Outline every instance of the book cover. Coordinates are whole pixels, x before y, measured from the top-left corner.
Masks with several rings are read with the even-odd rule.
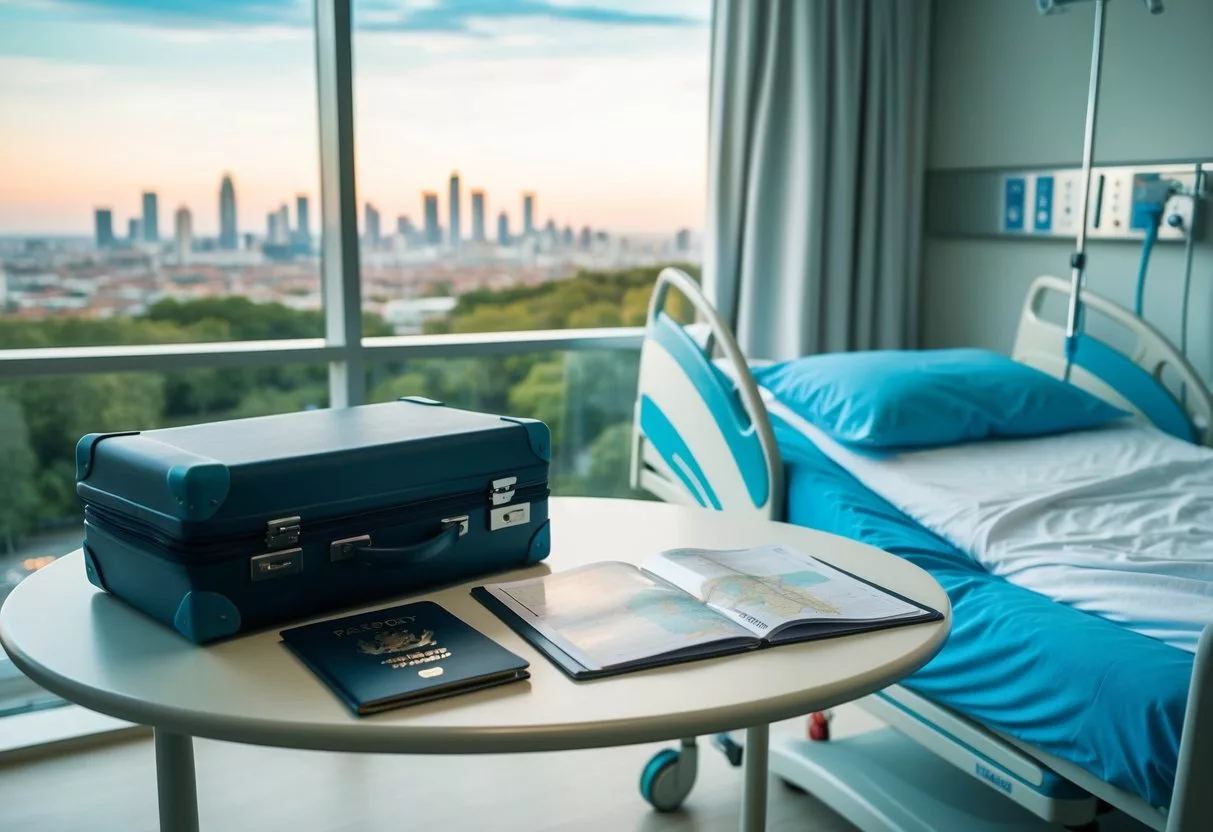
[[[360,716],[528,678],[528,663],[433,602],[418,602],[288,629],[279,633],[288,648]]]

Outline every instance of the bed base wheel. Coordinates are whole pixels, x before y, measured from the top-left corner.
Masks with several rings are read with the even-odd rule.
[[[639,787],[642,798],[660,812],[670,812],[678,810],[691,792],[697,773],[697,747],[694,739],[683,740],[680,749],[667,748],[660,751],[651,758],[642,770]]]

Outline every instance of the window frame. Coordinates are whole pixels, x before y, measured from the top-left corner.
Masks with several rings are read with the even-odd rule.
[[[321,176],[320,225],[322,304],[325,321],[325,337],[309,339],[13,349],[0,349],[0,382],[45,377],[121,372],[161,372],[192,368],[275,366],[327,363],[331,407],[348,407],[366,403],[366,370],[371,364],[425,358],[487,357],[535,352],[639,351],[644,338],[644,327],[542,330],[436,335],[364,337],[354,154],[352,0],[315,0],[316,85]],[[113,720],[85,721],[62,736],[32,727],[37,737],[19,750],[24,756],[32,748],[51,749],[66,741],[114,731]],[[0,759],[15,750],[0,743]],[[73,713],[84,709],[69,705]]]
[[[371,363],[423,358],[483,357],[541,351],[640,350],[644,327],[544,330],[434,335],[363,337],[362,304],[354,141],[352,0],[315,0],[314,22],[320,163],[320,266],[325,338],[309,339],[0,350],[0,382],[27,378],[94,373],[160,371],[205,367],[243,367],[313,363],[328,363],[331,408],[360,405],[366,401],[366,369]]]

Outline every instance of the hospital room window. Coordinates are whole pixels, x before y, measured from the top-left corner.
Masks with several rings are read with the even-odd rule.
[[[588,4],[414,4],[388,0],[354,0],[355,126],[363,307],[400,335],[642,325],[651,283],[662,264],[700,264],[705,210],[710,1],[706,0]]]
[[[320,242],[315,49],[312,4],[205,4],[49,3],[15,0],[0,7],[0,129],[5,137],[0,169],[0,348],[291,338],[323,334],[318,258]],[[292,311],[309,314],[286,322]]]

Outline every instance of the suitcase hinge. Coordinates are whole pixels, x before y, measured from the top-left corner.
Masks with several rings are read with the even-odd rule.
[[[301,531],[301,519],[298,515],[270,520],[266,524],[265,544],[268,549],[277,549],[296,546],[299,540]]]
[[[491,487],[489,495],[491,505],[498,506],[509,503],[515,495],[515,488],[517,481],[517,477],[508,477],[492,481]]]

